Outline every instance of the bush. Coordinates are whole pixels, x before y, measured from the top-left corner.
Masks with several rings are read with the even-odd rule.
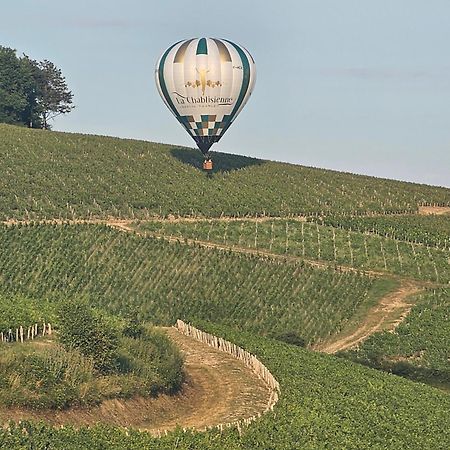
[[[156,394],[156,392],[162,390],[166,392],[172,393],[178,390],[182,383],[184,378],[183,370],[183,359],[177,347],[161,332],[154,330],[148,331],[143,328],[140,338],[134,339],[126,336],[121,340],[120,353],[120,368],[123,373],[131,373],[139,378],[143,381],[145,390],[144,394]]]
[[[79,300],[71,300],[61,304],[58,311],[59,337],[61,344],[68,348],[76,348],[85,356],[92,358],[95,367],[100,373],[105,374],[113,372],[117,369],[118,359],[118,355],[117,350],[119,346],[120,328],[117,322],[113,319],[105,314],[90,307],[85,301]]]
[[[17,346],[9,346],[4,348],[0,358],[0,402],[8,406],[18,406],[36,409],[48,408],[63,409],[74,404],[79,405],[97,403],[99,399],[98,387],[95,379],[92,360],[84,357],[76,350],[67,351],[61,346],[48,347],[43,350],[35,348],[31,345],[25,344],[19,351]]]

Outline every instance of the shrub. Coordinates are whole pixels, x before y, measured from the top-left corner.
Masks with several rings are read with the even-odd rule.
[[[61,304],[58,312],[59,334],[60,341],[65,347],[78,349],[84,356],[91,357],[95,367],[100,373],[105,374],[113,372],[117,369],[119,338],[120,335],[118,323],[105,314],[93,309],[84,300],[71,300]]]

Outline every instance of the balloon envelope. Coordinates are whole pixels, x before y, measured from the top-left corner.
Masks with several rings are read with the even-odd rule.
[[[246,49],[228,40],[212,38],[193,38],[176,43],[167,49],[160,58],[156,66],[155,77],[159,93],[167,106],[195,141],[202,152],[206,155],[212,144],[220,139],[243,108],[251,95],[256,79],[256,72],[254,60]]]

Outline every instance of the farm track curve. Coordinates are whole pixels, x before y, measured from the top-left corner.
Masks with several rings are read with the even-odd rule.
[[[70,425],[77,427],[93,425],[97,423],[103,423],[123,427],[131,427],[151,432],[154,436],[174,429],[178,426],[200,430],[220,424],[225,424],[255,416],[264,412],[270,399],[270,391],[264,382],[241,362],[228,354],[208,346],[171,328],[164,329],[181,350],[185,358],[186,380],[180,393],[176,395],[161,395],[155,398],[114,399],[104,401],[98,406],[87,408],[70,408],[66,410],[34,411],[21,408],[0,408],[0,423],[6,423],[10,420],[43,420],[55,426]]]

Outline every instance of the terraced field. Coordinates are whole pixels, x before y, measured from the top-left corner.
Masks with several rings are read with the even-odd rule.
[[[179,316],[189,320],[209,320],[268,335],[288,330],[298,333],[310,344],[340,330],[358,308],[364,307],[390,288],[390,283],[356,273],[342,273],[333,269],[316,269],[300,263],[284,264],[277,261],[230,253],[212,249],[204,249],[126,234],[101,225],[30,225],[0,227],[0,269],[1,273],[0,292],[16,295],[21,294],[33,298],[56,298],[78,296],[88,296],[92,302],[116,313],[128,313],[136,311],[141,319],[159,324],[172,325]]]

